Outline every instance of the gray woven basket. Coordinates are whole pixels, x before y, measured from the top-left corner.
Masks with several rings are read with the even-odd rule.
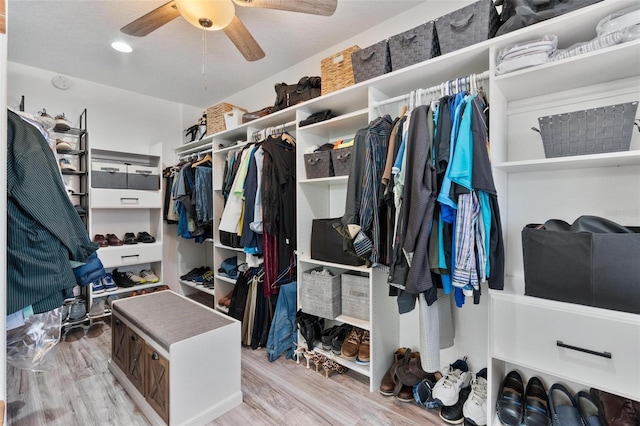
[[[383,40],[371,46],[352,53],[352,65],[355,83],[358,83],[373,78],[391,71],[391,60],[389,52],[388,40]]]
[[[541,117],[538,118],[540,130],[533,128],[541,133],[546,158],[603,153],[625,151],[629,150],[638,101],[631,102]]]
[[[437,35],[434,22],[430,21],[412,29],[396,35],[389,39],[389,46],[391,58],[391,66],[393,71],[439,56],[440,52]]]
[[[492,0],[481,0],[472,4],[452,12],[437,19],[435,23],[441,54],[443,55],[486,40],[492,38],[495,34],[499,26],[499,16]]]
[[[369,312],[370,300],[369,277],[350,274],[341,274],[342,285],[341,289],[342,295],[342,315],[356,318],[368,321],[370,318]]]
[[[299,288],[301,308],[306,313],[318,316],[324,318],[333,319],[341,314],[341,276],[324,276],[311,274],[311,270],[303,273]]]

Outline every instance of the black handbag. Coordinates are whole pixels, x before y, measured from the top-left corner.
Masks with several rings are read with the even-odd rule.
[[[331,113],[331,110],[324,110],[319,112],[312,114],[307,118],[299,122],[300,127],[328,120],[337,117]]]
[[[321,95],[321,77],[309,77],[305,76],[300,79],[296,85],[289,85],[285,83],[279,83],[275,85],[276,96],[276,100],[272,111],[275,112],[306,101]]]

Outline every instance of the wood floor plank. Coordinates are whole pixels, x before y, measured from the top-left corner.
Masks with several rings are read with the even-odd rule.
[[[342,375],[333,373],[326,379],[323,370],[307,369],[305,359],[299,364],[282,356],[272,363],[267,360],[265,349],[243,348],[241,352],[243,403],[209,424],[217,426],[273,426],[285,424],[299,424],[307,426],[342,425],[359,426],[408,425],[443,425],[435,410],[426,410],[413,403],[403,403],[392,397],[385,397],[377,392],[369,393],[368,378],[352,372]],[[111,347],[111,331],[108,323],[95,323],[90,329],[82,328],[70,330],[57,347],[55,355],[55,369],[42,372],[29,372],[9,366],[7,370],[7,426],[107,426],[148,426],[149,423],[108,369]]]

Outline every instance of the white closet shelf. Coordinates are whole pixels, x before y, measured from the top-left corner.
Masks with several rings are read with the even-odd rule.
[[[369,321],[356,318],[344,315],[339,315],[339,316],[335,318],[335,320],[344,323],[366,330],[370,330],[371,329],[371,325]]]
[[[521,70],[495,77],[494,81],[507,101],[512,101],[564,91],[635,76],[640,68],[640,40],[625,43],[558,61],[551,62],[538,66]]]
[[[160,282],[154,283],[148,283],[137,285],[130,287],[119,287],[115,290],[107,292],[107,291],[97,294],[92,294],[93,299],[105,298],[109,296],[128,293],[135,291],[139,291],[164,285],[161,280]]]
[[[342,137],[353,134],[353,129],[365,127],[368,123],[368,108],[364,108],[350,113],[344,114],[328,120],[304,126],[299,128],[299,131],[312,134],[330,139],[338,137]]]
[[[225,306],[217,305],[216,305],[215,309],[226,314],[230,313],[229,312],[229,308]]]
[[[244,249],[242,248],[237,248],[224,245],[220,243],[214,243],[214,245],[217,249],[218,248],[235,251],[238,252],[244,252]]]
[[[301,179],[297,182],[302,185],[316,185],[320,186],[333,185],[343,185],[348,183],[348,175],[343,176],[338,176],[321,178],[307,179]]]
[[[180,284],[181,284],[197,289],[198,291],[206,293],[210,295],[215,296],[214,289],[211,289],[204,286],[205,285],[195,283],[195,282],[183,280],[179,280]]]
[[[517,161],[511,161],[499,163],[495,163],[492,167],[510,173],[514,173],[579,169],[595,167],[612,167],[634,165],[640,164],[640,151],[630,151],[596,154],[582,155],[566,157]]]
[[[317,260],[304,256],[300,256],[297,260],[301,263],[307,263],[311,265],[321,266],[325,266],[335,268],[347,270],[354,271],[369,273],[371,272],[371,268],[364,266],[355,266]]]
[[[229,283],[234,284],[236,283],[236,279],[230,278],[222,275],[216,274],[215,277],[216,279]]]
[[[214,154],[219,155],[226,154],[231,151],[235,151],[240,149],[247,145],[250,142],[243,141],[223,148],[214,150]]]
[[[186,154],[192,152],[196,152],[200,149],[204,149],[209,148],[213,141],[214,135],[209,135],[197,141],[190,142],[183,145],[174,149],[174,151],[177,155]]]

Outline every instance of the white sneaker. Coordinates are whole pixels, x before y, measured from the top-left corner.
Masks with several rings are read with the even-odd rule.
[[[458,401],[460,389],[470,385],[471,377],[466,359],[466,358],[452,363],[447,371],[443,372],[443,377],[437,382],[432,391],[433,398],[439,400],[443,406],[450,406],[455,405]]]
[[[463,414],[466,420],[477,426],[483,426],[487,424],[487,417],[486,413],[487,403],[487,381],[486,376],[487,372],[486,367],[477,373],[471,384],[471,392],[463,406]]]

